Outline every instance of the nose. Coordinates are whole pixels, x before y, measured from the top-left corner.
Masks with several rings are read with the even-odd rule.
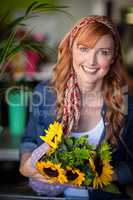
[[[96,53],[92,50],[90,50],[88,57],[88,62],[90,66],[94,66],[95,65],[97,61],[96,57]]]

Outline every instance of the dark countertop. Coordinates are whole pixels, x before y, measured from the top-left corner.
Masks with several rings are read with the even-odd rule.
[[[61,197],[51,197],[39,196],[35,193],[28,187],[26,183],[22,184],[22,183],[16,186],[15,185],[13,186],[9,186],[11,185],[1,188],[0,189],[0,200],[29,200],[27,199],[32,200],[88,200],[88,198],[78,197],[80,198],[76,197],[74,197],[70,198],[72,197],[67,198]]]
[[[72,198],[68,197],[70,198],[65,198],[61,196],[57,197],[52,197],[40,196],[35,193],[28,185],[28,181],[26,178],[25,181],[18,183],[12,184],[8,184],[1,186],[0,187],[0,200],[29,200],[27,199],[31,200],[34,199],[38,200],[42,199],[41,200],[47,199],[48,200],[89,200],[86,198],[81,198],[81,197],[79,198],[75,197]]]
[[[8,128],[4,129],[0,134],[0,160],[4,161],[8,160],[6,161],[18,161],[19,159],[19,149],[20,141],[22,136],[13,136],[9,133]]]

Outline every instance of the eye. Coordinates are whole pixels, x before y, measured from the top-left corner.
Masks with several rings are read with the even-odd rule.
[[[82,52],[88,52],[89,50],[89,48],[84,46],[80,46],[78,47],[81,53]]]
[[[108,50],[101,50],[100,52],[103,56],[107,56],[110,55],[110,51]]]

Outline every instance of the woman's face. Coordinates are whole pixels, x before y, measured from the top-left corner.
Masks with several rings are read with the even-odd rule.
[[[114,56],[114,41],[112,37],[108,34],[105,35],[101,37],[93,48],[90,48],[86,46],[77,43],[79,42],[75,40],[73,44],[72,51],[73,61],[73,65],[75,72],[76,72],[79,84],[82,84],[83,82],[86,84],[94,83],[100,80],[102,80],[109,70],[111,64],[112,64]]]

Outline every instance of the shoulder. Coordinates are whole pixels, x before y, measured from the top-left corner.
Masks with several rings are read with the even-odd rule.
[[[54,90],[51,84],[50,80],[46,81],[43,81],[37,84],[33,91],[34,92],[38,92],[43,93],[45,89],[46,90],[50,90],[52,91],[50,92],[54,94]]]
[[[127,94],[127,112],[125,114],[125,130],[123,136],[126,138],[130,138],[130,140],[128,140],[133,142],[133,137],[130,136],[133,136],[133,95]]]
[[[133,95],[129,94],[128,95],[128,107],[129,109],[133,109]]]
[[[129,121],[133,120],[133,95],[130,95],[129,93],[128,98],[128,108],[127,113],[128,119]]]
[[[53,88],[50,84],[50,81],[46,81],[48,82],[41,82],[38,84],[37,84],[32,93],[30,100],[30,111],[36,120],[40,122],[40,123],[44,123],[47,119],[53,119],[56,115],[56,95]]]
[[[50,105],[54,103],[56,100],[56,94],[51,84],[50,85],[50,81],[42,81],[44,82],[39,82],[41,83],[37,84],[33,91],[32,96],[33,103],[34,102],[36,103],[39,102],[44,104],[44,102],[49,105],[50,103]]]

